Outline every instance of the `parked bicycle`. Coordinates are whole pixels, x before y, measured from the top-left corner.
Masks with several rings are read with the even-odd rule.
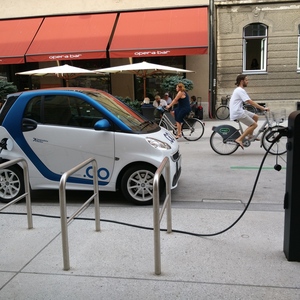
[[[227,96],[221,98],[221,104],[217,109],[215,113],[216,114],[216,118],[220,120],[225,120],[225,119],[229,118],[230,112],[229,107],[228,103],[229,104],[230,97],[229,95],[225,95]],[[257,113],[257,109],[253,106],[249,104],[244,104],[243,107],[244,109],[254,113],[256,114]]]
[[[236,128],[230,125],[226,125],[214,126],[212,129],[213,131],[210,138],[210,145],[213,150],[217,153],[221,155],[229,155],[233,153],[238,149],[239,145],[235,141],[243,132],[242,126],[240,122],[236,121],[240,128]],[[245,138],[243,142],[243,147],[249,147],[253,141],[259,141],[258,137],[262,134],[261,142],[261,146],[267,151],[274,140],[278,135],[278,130],[286,128],[278,124],[281,123],[285,120],[285,111],[282,111],[280,114],[272,112],[272,121],[267,112],[263,112],[265,119],[262,125],[257,132],[251,139]],[[280,155],[284,154],[287,150],[286,149],[287,138],[288,137],[284,136],[274,143],[269,152],[274,155]]]
[[[182,126],[182,135],[186,140],[190,141],[194,141],[198,140],[203,136],[204,132],[205,124],[199,119],[192,117],[191,118],[187,116],[184,119]],[[176,125],[174,125],[175,120],[173,118],[169,112],[169,111],[163,108],[162,109],[160,108],[162,115],[158,122],[159,126],[163,127],[170,131],[176,136],[177,134],[177,130]]]

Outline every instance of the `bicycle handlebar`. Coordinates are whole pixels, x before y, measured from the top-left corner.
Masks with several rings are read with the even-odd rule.
[[[166,109],[166,106],[160,106],[155,108],[162,112],[168,112],[172,109]]]

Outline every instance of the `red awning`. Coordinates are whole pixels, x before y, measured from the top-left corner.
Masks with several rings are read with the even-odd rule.
[[[34,18],[32,19],[26,19],[4,20],[0,20],[0,64],[20,64],[25,62],[24,56],[38,29],[43,19],[44,18]]]
[[[29,62],[54,61],[59,60],[97,59],[102,58],[106,58],[106,51],[115,21],[117,15],[115,12],[110,14],[99,14],[68,16],[50,17],[46,17],[32,44],[26,54],[26,61]]]
[[[127,12],[121,13],[118,22],[111,44],[109,54],[111,58],[134,57],[173,56],[206,54],[208,49],[208,11],[206,6],[201,8],[191,8],[153,11],[135,12]]]

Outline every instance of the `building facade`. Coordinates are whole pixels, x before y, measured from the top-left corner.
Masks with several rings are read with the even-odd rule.
[[[3,0],[0,18],[0,32],[4,32],[19,22],[25,22],[17,32],[24,31],[21,37],[2,36],[2,54],[0,50],[0,75],[6,77],[17,84],[20,89],[26,89],[57,86],[63,85],[61,79],[55,77],[33,78],[27,78],[14,74],[22,71],[52,66],[65,63],[90,69],[97,69],[105,67],[121,65],[144,60],[151,62],[169,65],[195,71],[195,73],[187,73],[185,77],[194,81],[194,88],[189,95],[195,95],[204,107],[204,114],[208,115],[209,84],[208,23],[208,0],[165,1],[125,0],[104,1],[90,0],[86,1],[76,0],[62,2],[57,0],[49,1],[43,0],[13,1]],[[74,85],[80,85],[84,84],[99,88],[106,89],[116,96],[135,98],[142,100],[139,88],[139,79],[131,75],[113,74],[108,79],[103,77],[84,79],[75,79]],[[149,78],[147,86],[151,95],[158,92],[159,79]],[[32,27],[26,45],[25,36],[25,28],[29,28]],[[103,44],[101,48],[94,50],[99,46],[98,42]],[[23,47],[24,54],[17,53]],[[72,44],[76,45],[72,53]]]
[[[64,83],[59,78],[51,77],[37,79],[15,76],[17,72],[67,63],[84,68],[95,69],[145,60],[153,62],[192,70],[196,73],[187,73],[185,77],[194,81],[194,88],[189,95],[196,95],[204,108],[204,118],[213,117],[215,108],[220,104],[220,98],[233,92],[236,75],[243,73],[249,75],[250,83],[247,89],[252,99],[267,105],[272,109],[286,108],[288,114],[298,108],[300,100],[300,3],[296,0],[189,0],[182,1],[176,0],[153,1],[139,0],[86,1],[76,0],[62,2],[57,0],[18,0],[14,1],[2,0],[1,4],[0,25],[1,44],[0,51],[0,76],[16,83],[20,89],[60,86]],[[142,100],[139,79],[129,75],[114,74],[107,78],[74,79],[73,85],[85,85],[109,90],[113,95]],[[23,30],[19,30],[19,36],[15,37],[3,35],[7,27],[12,28],[9,22],[34,19],[35,23],[20,27],[28,30],[32,26],[28,41],[23,41]],[[147,84],[153,94],[157,92],[159,80],[151,78]],[[69,52],[69,46],[73,44],[78,45],[79,40],[85,47]],[[99,40],[103,45],[95,51],[93,41]],[[18,59],[8,60],[14,51]],[[59,19],[70,20],[70,24],[60,23]],[[184,14],[189,10],[193,11],[191,15]],[[17,50],[23,48],[21,55]]]
[[[300,1],[221,1],[215,0],[216,40],[216,94],[216,105],[218,105],[222,96],[232,93],[237,74],[247,74],[250,81],[247,91],[253,100],[264,103],[272,109],[277,111],[282,108],[286,109],[287,114],[299,108],[300,97]]]

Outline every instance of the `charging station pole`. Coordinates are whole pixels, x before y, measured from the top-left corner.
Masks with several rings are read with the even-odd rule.
[[[287,157],[286,180],[286,191],[284,201],[285,216],[284,227],[284,252],[288,261],[296,261],[300,262],[300,183],[299,179],[300,173],[300,111],[295,111],[290,114],[288,121],[289,135],[287,145]]]

